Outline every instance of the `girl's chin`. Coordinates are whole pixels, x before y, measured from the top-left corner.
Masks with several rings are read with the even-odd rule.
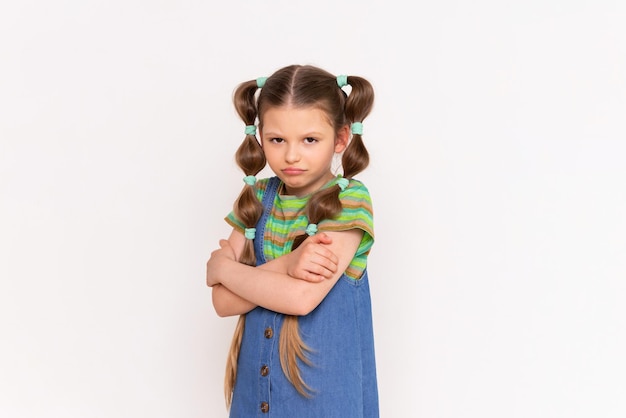
[[[282,180],[284,186],[284,190],[286,195],[291,195],[295,196],[300,197],[313,193],[321,188],[333,178],[333,176],[329,179],[322,181],[315,182],[314,184],[309,184],[303,181],[299,181],[291,176],[284,176],[282,175],[278,177]]]

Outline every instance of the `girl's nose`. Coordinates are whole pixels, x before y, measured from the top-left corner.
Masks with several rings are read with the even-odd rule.
[[[286,152],[285,157],[286,162],[291,163],[298,162],[300,159],[300,155],[298,147],[294,145],[290,145],[292,146],[289,146]]]

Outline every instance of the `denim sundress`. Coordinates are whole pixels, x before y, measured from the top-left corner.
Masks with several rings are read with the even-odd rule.
[[[237,375],[230,412],[230,418],[272,417],[280,418],[379,418],[378,397],[371,306],[367,269],[359,280],[352,279],[344,274],[314,311],[298,318],[300,333],[305,343],[313,350],[309,355],[312,365],[300,364],[303,379],[314,391],[310,398],[300,395],[286,378],[279,363],[278,340],[285,315],[258,306],[247,314],[239,358]],[[255,250],[258,265],[266,262],[263,250],[263,240],[266,223],[270,214],[280,181],[276,176],[269,181],[263,197],[264,213],[256,226]]]

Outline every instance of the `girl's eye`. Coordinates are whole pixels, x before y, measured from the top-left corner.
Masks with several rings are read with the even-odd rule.
[[[270,142],[276,143],[280,143],[284,142],[284,139],[282,138],[272,138],[271,137]]]
[[[317,139],[310,137],[308,137],[304,139],[305,142],[309,144],[317,142]]]

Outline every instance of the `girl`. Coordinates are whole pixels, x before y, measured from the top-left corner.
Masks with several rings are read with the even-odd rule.
[[[371,200],[367,188],[353,177],[367,167],[370,158],[362,140],[362,123],[373,107],[374,92],[369,81],[357,76],[335,76],[317,67],[294,65],[280,69],[270,76],[240,84],[234,94],[234,106],[246,125],[244,141],[236,153],[236,161],[246,175],[244,187],[226,221],[234,228],[228,240],[222,240],[207,262],[207,285],[212,287],[213,305],[220,316],[240,315],[227,362],[225,393],[231,417],[269,416],[291,418],[378,417],[378,400],[370,297],[366,264],[374,238]],[[335,154],[342,154],[342,175],[334,175],[331,168]],[[268,179],[255,179],[267,162],[275,176]],[[256,137],[256,120],[258,124],[260,144]],[[351,90],[348,95],[342,88],[348,84]]]

